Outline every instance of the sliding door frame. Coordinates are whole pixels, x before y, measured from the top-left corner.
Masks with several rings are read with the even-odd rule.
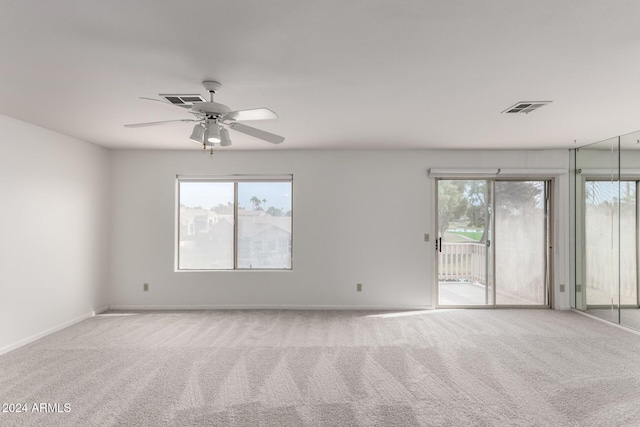
[[[555,180],[554,176],[531,176],[493,177],[466,175],[447,177],[435,177],[435,235],[436,244],[434,272],[435,294],[434,308],[439,309],[455,308],[472,309],[492,309],[525,308],[537,309],[554,307],[553,278],[553,272],[554,218],[553,191]],[[440,242],[438,236],[439,222],[438,190],[439,182],[444,180],[472,180],[485,181],[490,184],[491,204],[490,219],[491,234],[488,248],[491,252],[488,262],[492,265],[491,272],[493,277],[488,277],[490,269],[486,269],[487,285],[491,279],[493,304],[463,305],[442,305],[439,301],[440,294],[439,271],[439,246]],[[495,254],[496,240],[500,238],[495,232],[495,185],[496,181],[514,181],[518,182],[533,181],[543,182],[544,190],[545,248],[544,265],[545,269],[544,278],[544,294],[545,304],[534,304],[518,305],[496,304],[496,258]]]

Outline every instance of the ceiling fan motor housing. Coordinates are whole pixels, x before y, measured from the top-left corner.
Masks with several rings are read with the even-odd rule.
[[[226,105],[214,102],[204,102],[198,103],[193,105],[191,109],[193,111],[201,113],[207,116],[217,116],[231,112],[231,109]]]

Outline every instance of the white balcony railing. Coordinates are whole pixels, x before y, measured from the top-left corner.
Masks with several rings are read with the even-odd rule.
[[[447,243],[443,242],[439,256],[438,277],[438,281],[450,281],[467,282],[485,284],[486,276],[486,245],[482,243]]]

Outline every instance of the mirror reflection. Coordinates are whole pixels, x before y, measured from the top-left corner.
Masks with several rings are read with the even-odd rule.
[[[640,330],[639,253],[639,225],[640,220],[638,199],[640,178],[640,131],[613,138],[573,150],[572,167],[576,174],[572,184],[573,210],[575,223],[574,246],[575,277],[572,298],[575,308],[607,320],[635,329]]]

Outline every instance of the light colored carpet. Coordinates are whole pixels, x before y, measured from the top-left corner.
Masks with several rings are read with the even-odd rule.
[[[0,357],[0,403],[27,403],[28,413],[0,413],[0,425],[157,426],[162,425],[193,426],[228,425],[295,426],[301,425],[338,426],[491,425],[539,426],[639,425],[640,421],[640,336],[576,313],[545,310],[444,310],[409,313],[373,313],[369,311],[201,311],[132,313],[110,312],[87,320]],[[70,412],[43,413],[31,411],[34,403],[70,404]]]

